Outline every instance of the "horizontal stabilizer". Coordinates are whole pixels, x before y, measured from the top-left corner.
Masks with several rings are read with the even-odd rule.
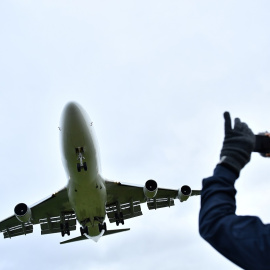
[[[78,241],[90,239],[85,236],[78,236],[80,237],[76,237],[62,242],[60,242],[60,244],[64,244]],[[109,230],[108,230],[102,235],[104,236],[108,235],[122,232],[130,230],[130,228],[125,228],[125,229]]]
[[[103,236],[107,236],[108,235],[122,232],[127,231],[131,230],[129,229],[131,228],[127,228],[123,229],[111,230],[107,230],[103,235]]]

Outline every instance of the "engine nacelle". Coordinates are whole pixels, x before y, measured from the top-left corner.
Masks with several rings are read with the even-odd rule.
[[[182,189],[179,189],[178,194],[178,198],[180,201],[181,202],[186,201],[190,196],[192,191],[190,187],[186,185],[185,185],[180,188]]]
[[[24,223],[28,222],[31,218],[32,217],[31,210],[27,205],[23,203],[20,203],[15,206],[14,211],[16,217],[20,222]]]
[[[151,179],[147,181],[146,182],[144,188],[143,187],[144,194],[146,197],[146,198],[150,199],[155,197],[157,193],[158,189],[158,186],[156,181]]]

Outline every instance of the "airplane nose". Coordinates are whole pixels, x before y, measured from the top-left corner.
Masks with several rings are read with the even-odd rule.
[[[69,102],[65,107],[63,111],[61,123],[61,130],[68,130],[72,131],[72,129],[74,129],[79,128],[76,126],[80,126],[82,123],[84,119],[83,120],[83,115],[80,106],[75,102]]]
[[[79,105],[75,102],[70,102],[65,106],[64,110],[64,114],[66,117],[70,117],[75,116],[79,113],[80,113]]]

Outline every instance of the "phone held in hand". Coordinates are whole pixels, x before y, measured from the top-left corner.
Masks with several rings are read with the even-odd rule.
[[[259,152],[262,156],[266,157],[270,157],[270,135],[267,131],[267,133],[256,135],[255,136],[255,146],[253,150],[253,152]]]

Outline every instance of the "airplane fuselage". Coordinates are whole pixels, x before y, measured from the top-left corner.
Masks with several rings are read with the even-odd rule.
[[[98,155],[94,139],[92,123],[86,113],[78,104],[72,102],[67,104],[63,112],[61,124],[60,128],[61,132],[61,140],[63,164],[68,178],[67,190],[70,203],[80,224],[85,228],[87,227],[89,236],[97,236],[101,234],[99,227],[104,221],[106,213],[105,208],[107,197],[104,178],[103,179],[99,173]]]

